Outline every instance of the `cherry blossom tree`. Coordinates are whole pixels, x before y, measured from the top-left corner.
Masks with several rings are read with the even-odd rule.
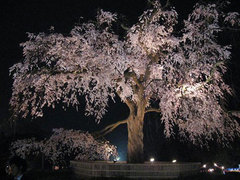
[[[218,39],[221,31],[227,28],[236,28],[239,24],[239,14],[235,12],[226,13],[222,12],[223,5],[211,4],[196,4],[187,19],[183,21],[184,27],[180,30],[175,27],[178,23],[178,15],[174,8],[163,6],[156,0],[152,5],[152,9],[147,10],[139,17],[139,21],[127,30],[125,38],[120,38],[114,31],[113,24],[117,22],[117,14],[100,10],[95,22],[84,23],[74,27],[68,37],[58,33],[50,33],[28,34],[29,40],[22,44],[24,60],[11,67],[10,71],[14,79],[10,104],[16,116],[26,117],[30,115],[34,117],[43,117],[43,107],[50,107],[54,108],[56,104],[62,102],[65,108],[72,106],[76,108],[85,108],[86,115],[94,115],[99,122],[107,111],[108,99],[113,99],[117,96],[129,107],[129,113],[128,118],[108,126],[100,132],[104,134],[109,133],[121,124],[127,124],[128,132],[128,162],[134,163],[143,162],[143,127],[145,114],[151,112],[160,113],[159,119],[164,124],[166,137],[174,136],[174,129],[178,128],[179,133],[182,137],[190,140],[194,143],[204,144],[207,140],[214,140],[225,143],[232,139],[238,134],[239,126],[237,122],[227,110],[224,104],[226,95],[232,93],[231,89],[224,81],[223,75],[227,72],[226,63],[231,57],[230,46],[222,45]],[[78,97],[83,95],[87,104],[83,107]]]
[[[43,146],[42,142],[36,141],[36,139],[34,138],[28,138],[30,139],[25,139],[17,140],[11,143],[10,148],[10,150],[11,156],[15,156],[15,155],[20,157],[24,159],[31,159],[40,155],[42,151]]]
[[[117,156],[117,151],[115,146],[110,144],[108,141],[100,141],[95,140],[93,136],[91,134],[82,132],[77,130],[54,129],[53,132],[54,132],[52,136],[44,143],[43,154],[54,164],[62,164],[62,165],[66,163],[66,159],[68,163],[71,159],[84,161],[95,160],[110,160],[111,156],[115,157],[116,160]]]
[[[59,129],[53,129],[53,133],[50,138],[42,141],[37,141],[33,138],[29,139],[24,139],[15,141],[11,144],[10,151],[12,155],[16,155],[25,159],[33,159],[38,156],[43,154],[46,160],[48,160],[52,165],[56,165],[67,166],[69,165],[70,160],[79,160],[83,161],[96,160],[110,160],[111,157],[116,159],[118,155],[116,147],[112,145],[107,141],[100,141],[95,139],[91,134],[77,130],[65,130],[61,128]]]

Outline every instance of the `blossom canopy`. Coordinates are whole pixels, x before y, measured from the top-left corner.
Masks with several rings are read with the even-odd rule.
[[[44,107],[55,107],[56,103],[62,102],[65,107],[71,106],[85,108],[86,115],[94,115],[99,122],[107,111],[108,101],[118,95],[130,110],[130,116],[144,119],[144,114],[148,112],[161,112],[160,120],[164,124],[166,137],[174,133],[173,127],[177,126],[181,135],[195,142],[203,143],[202,139],[203,135],[208,141],[217,138],[218,143],[232,139],[239,131],[239,126],[236,120],[232,118],[223,105],[227,94],[231,94],[232,90],[224,81],[223,75],[227,72],[226,63],[231,57],[230,46],[222,45],[217,39],[224,25],[235,26],[239,24],[239,13],[225,13],[215,4],[196,4],[192,12],[184,22],[184,27],[177,33],[175,28],[178,23],[178,14],[174,8],[164,7],[157,1],[153,3],[153,8],[147,10],[139,17],[139,21],[127,30],[125,38],[121,38],[114,32],[112,24],[117,23],[117,14],[100,10],[95,22],[88,22],[75,26],[68,37],[58,33],[50,33],[28,34],[30,39],[22,44],[24,59],[9,69],[14,79],[10,104],[16,114],[26,118],[28,114],[34,117],[42,117]],[[79,96],[85,96],[86,106],[82,107]],[[128,125],[134,118],[128,118]]]

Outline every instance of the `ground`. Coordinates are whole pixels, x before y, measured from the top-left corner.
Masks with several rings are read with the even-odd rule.
[[[29,172],[28,175],[31,178],[29,179],[40,180],[81,180],[85,180],[85,178],[81,179],[78,179],[74,177],[71,171],[72,170],[61,170],[57,171],[47,170],[41,171],[43,170],[34,170],[36,171]],[[192,176],[179,178],[176,180],[235,180],[240,179],[240,174],[238,173],[233,173],[231,174],[222,175],[210,174],[200,174]],[[92,178],[89,180],[109,180],[113,178],[111,178]],[[0,178],[2,180],[7,180],[9,179],[5,176],[3,174]],[[115,178],[116,180],[120,180],[120,179],[124,180],[126,178]]]

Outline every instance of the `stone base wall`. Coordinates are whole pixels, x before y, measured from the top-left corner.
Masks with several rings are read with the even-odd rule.
[[[75,161],[71,161],[71,166],[74,172],[77,177],[106,177],[111,178],[109,177],[123,178],[146,179],[171,179],[195,174],[199,172],[201,164],[197,162],[195,163],[182,163],[160,162],[155,162],[151,163],[149,162],[142,164],[128,164],[125,162],[115,162],[117,163],[106,161],[99,161],[87,162]]]

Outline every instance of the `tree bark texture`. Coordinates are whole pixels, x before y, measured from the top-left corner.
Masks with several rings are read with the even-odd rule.
[[[127,162],[130,163],[143,163],[144,161],[143,141],[144,133],[143,135],[144,116],[144,107],[139,104],[139,105],[134,108],[134,111],[130,112],[130,114],[127,122],[128,130],[128,149]]]

